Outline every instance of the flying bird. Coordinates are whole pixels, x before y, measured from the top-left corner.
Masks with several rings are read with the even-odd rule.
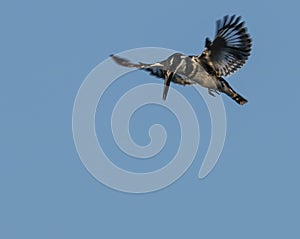
[[[123,66],[136,68],[150,72],[150,74],[163,79],[164,81],[163,99],[166,99],[169,87],[171,82],[184,85],[198,84],[208,89],[208,93],[213,96],[216,94],[224,93],[241,105],[247,103],[247,100],[232,89],[232,88],[223,77],[230,75],[243,66],[250,55],[252,45],[250,36],[247,32],[247,29],[241,21],[241,17],[233,15],[229,17],[228,15],[216,21],[216,34],[213,42],[208,38],[206,38],[204,51],[199,55],[192,55],[188,56],[180,53],[176,53],[170,56],[165,60],[151,64],[141,63],[133,63],[126,59],[111,54],[112,59],[117,63]]]

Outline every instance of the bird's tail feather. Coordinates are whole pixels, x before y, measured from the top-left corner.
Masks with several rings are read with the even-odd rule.
[[[247,100],[232,89],[232,88],[224,79],[220,79],[222,87],[219,90],[224,93],[226,94],[239,104],[242,105],[248,102],[248,100]]]
[[[236,93],[232,96],[230,97],[238,103],[238,104],[242,105],[248,102],[248,100],[247,100],[237,93],[235,92]]]

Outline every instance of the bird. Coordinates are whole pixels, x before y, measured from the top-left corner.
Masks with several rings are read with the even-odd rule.
[[[252,42],[244,21],[241,21],[241,16],[232,15],[232,16],[227,15],[216,21],[216,31],[214,39],[212,41],[208,38],[205,39],[205,48],[201,54],[197,55],[187,55],[180,53],[175,53],[164,60],[150,64],[141,62],[137,63],[133,63],[127,59],[114,55],[110,55],[113,60],[119,65],[127,67],[132,67],[147,71],[154,76],[164,79],[163,100],[166,100],[169,87],[171,82],[182,85],[187,85],[198,84],[208,89],[208,93],[213,96],[216,94],[224,93],[234,100],[237,104],[243,105],[249,101],[235,91],[223,77],[228,76],[235,72],[243,66],[248,59],[251,52]]]

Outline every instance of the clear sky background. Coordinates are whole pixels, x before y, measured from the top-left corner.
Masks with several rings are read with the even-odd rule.
[[[0,48],[1,72],[0,103],[1,107],[0,142],[0,238],[210,238],[299,238],[300,196],[299,192],[300,172],[299,151],[300,145],[299,82],[299,12],[300,6],[294,1],[187,1],[101,1],[1,1],[0,8],[1,43]],[[151,46],[175,49],[186,54],[194,54],[203,51],[205,37],[213,37],[215,30],[215,21],[227,14],[242,15],[253,39],[253,50],[250,59],[242,69],[228,79],[235,89],[249,100],[248,104],[240,106],[227,97],[223,96],[227,114],[227,136],[224,149],[216,167],[204,180],[198,180],[197,174],[209,141],[209,117],[203,101],[197,99],[194,88],[176,86],[194,105],[201,124],[201,145],[195,161],[185,175],[169,187],[153,193],[134,195],[115,191],[101,184],[90,175],[81,162],[75,148],[72,135],[72,110],[75,97],[80,86],[87,74],[110,54],[134,48]],[[140,109],[132,119],[131,130],[134,138],[142,145],[148,142],[147,125],[158,120],[172,136],[168,140],[163,159],[171,158],[179,144],[178,123],[161,107],[149,109]],[[109,134],[102,145],[119,166],[134,170],[154,169],[166,163],[157,160],[142,162],[119,159],[119,152]],[[140,82],[160,82],[140,72],[131,74],[132,78],[127,81],[118,80],[120,87],[112,87],[112,95],[117,95]],[[109,123],[99,113],[111,110],[112,105],[107,96],[107,104],[100,109],[96,120],[97,130],[100,135]]]

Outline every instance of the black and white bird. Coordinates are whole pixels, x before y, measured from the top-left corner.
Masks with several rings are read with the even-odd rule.
[[[200,55],[196,56],[192,55],[188,56],[180,53],[176,53],[172,55],[165,60],[151,64],[139,63],[132,63],[126,59],[111,54],[112,59],[117,63],[123,66],[136,68],[148,71],[153,75],[158,77],[164,79],[164,84],[163,99],[166,99],[170,82],[172,82],[183,85],[199,84],[204,87],[208,88],[208,93],[214,96],[214,92],[218,94],[221,92],[226,94],[241,105],[245,104],[247,100],[233,90],[229,84],[221,77],[230,75],[242,67],[250,55],[251,47],[251,39],[243,22],[240,21],[241,17],[234,16],[226,16],[216,22],[216,35],[213,41],[210,41],[207,37],[205,43],[205,49]]]

